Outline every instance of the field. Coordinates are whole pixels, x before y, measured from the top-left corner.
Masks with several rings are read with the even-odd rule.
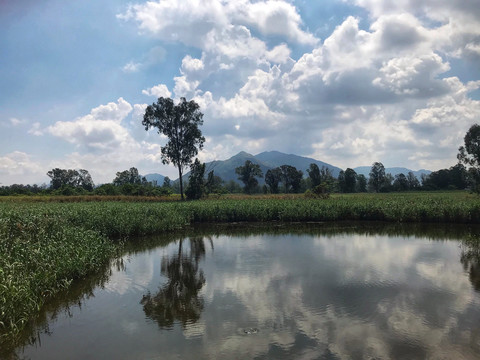
[[[102,268],[115,257],[124,242],[137,236],[183,229],[195,223],[212,222],[279,221],[283,222],[334,221],[350,220],[359,221],[426,222],[480,224],[480,197],[463,192],[437,193],[414,192],[410,193],[333,195],[328,199],[307,199],[300,195],[282,196],[225,196],[192,202],[160,201],[156,198],[96,197],[5,197],[0,200],[0,342],[12,343],[17,335],[49,298],[70,285],[72,281]]]

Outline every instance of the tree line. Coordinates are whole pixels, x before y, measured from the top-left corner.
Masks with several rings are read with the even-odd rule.
[[[177,193],[184,199],[184,193],[188,199],[197,199],[212,193],[230,193],[243,192],[248,194],[257,193],[299,193],[309,191],[316,196],[333,192],[351,193],[356,192],[382,192],[399,191],[469,189],[480,194],[480,125],[476,124],[470,128],[464,138],[464,146],[460,147],[457,157],[459,162],[454,166],[424,175],[419,180],[412,172],[393,176],[385,171],[384,165],[380,162],[375,162],[371,167],[368,179],[350,168],[340,172],[337,178],[333,177],[329,169],[325,167],[320,168],[313,162],[306,171],[309,176],[305,177],[303,171],[287,164],[268,170],[264,175],[259,165],[248,160],[234,170],[243,185],[242,189],[233,179],[226,183],[212,171],[205,175],[205,165],[195,158],[205,141],[199,126],[203,125],[203,116],[196,101],[187,101],[183,97],[176,105],[172,99],[160,97],[157,102],[147,106],[142,122],[146,131],[155,128],[168,139],[166,145],[161,147],[161,157],[164,164],[172,163],[178,170],[179,177],[177,182],[173,182],[167,177],[162,185],[152,183],[141,177],[135,167],[117,173],[112,182],[95,187],[91,176],[86,169],[53,169],[46,174],[51,178],[50,186],[24,185],[0,186],[0,195],[27,194],[40,194],[44,193],[66,195],[94,193],[100,195],[140,195],[153,196]],[[183,171],[190,166],[190,174],[185,191],[183,181]],[[260,188],[258,178],[264,177],[265,185]]]

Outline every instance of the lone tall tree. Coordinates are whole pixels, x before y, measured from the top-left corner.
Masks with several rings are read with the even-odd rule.
[[[179,103],[175,105],[173,99],[160,97],[157,102],[147,106],[142,123],[148,131],[151,126],[157,128],[159,134],[165,135],[168,139],[167,145],[161,147],[162,161],[165,164],[173,163],[178,168],[179,176],[181,199],[184,200],[182,175],[184,169],[191,164],[192,160],[203,147],[205,139],[202,135],[199,126],[203,124],[203,115],[199,110],[199,105],[193,100],[187,102],[185,98],[181,98]]]

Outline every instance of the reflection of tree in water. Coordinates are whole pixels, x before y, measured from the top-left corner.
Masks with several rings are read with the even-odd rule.
[[[182,323],[184,327],[189,323],[193,323],[199,320],[203,307],[203,299],[198,295],[205,283],[205,278],[203,272],[199,267],[199,262],[205,255],[205,240],[202,237],[198,238],[189,238],[190,252],[183,249],[183,240],[180,240],[178,254],[172,257],[164,256],[162,260],[161,273],[168,278],[167,283],[162,286],[156,294],[147,293],[141,300],[145,314],[150,318],[156,321],[160,327],[171,328],[176,320]],[[209,238],[212,248],[213,250],[213,243]]]
[[[480,291],[480,238],[476,237],[470,237],[463,241],[462,246],[461,263],[463,264],[464,268],[469,274],[469,278],[473,286],[476,291]]]

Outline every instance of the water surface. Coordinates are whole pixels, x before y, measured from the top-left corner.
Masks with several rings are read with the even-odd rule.
[[[465,245],[463,227],[457,233],[450,228],[413,229],[406,227],[387,231],[381,227],[346,225],[327,226],[322,224],[296,228],[280,227],[235,231],[229,227],[206,231],[201,230],[171,239],[151,239],[142,241],[101,276],[79,284],[57,304],[52,304],[41,321],[42,325],[29,335],[31,344],[15,350],[18,357],[37,359],[108,359],[428,359],[480,359],[480,298],[478,250]]]

